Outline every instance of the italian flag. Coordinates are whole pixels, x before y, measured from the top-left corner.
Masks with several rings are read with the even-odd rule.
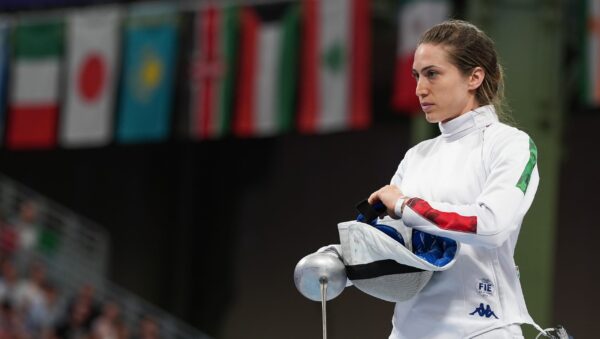
[[[244,137],[253,136],[268,136],[289,130],[292,126],[295,103],[296,82],[296,71],[300,14],[300,7],[296,5],[286,5],[283,14],[274,20],[267,20],[260,16],[255,8],[243,8],[240,16],[241,30],[241,60],[238,86],[236,113],[234,124],[234,133],[238,136]]]
[[[395,74],[395,88],[393,96],[393,106],[398,110],[408,115],[414,115],[420,111],[420,104],[415,92],[416,90],[416,82],[412,75],[412,68],[414,57],[414,53],[422,33],[431,27],[442,22],[448,18],[450,9],[448,2],[443,0],[404,0],[401,4],[398,17],[399,36],[396,67]]]
[[[192,137],[199,139],[216,138],[225,135],[230,129],[233,106],[233,97],[237,41],[238,9],[234,7],[220,8],[211,6],[196,13],[194,24],[194,49],[192,58],[191,109],[190,130]]]
[[[298,129],[305,133],[326,132],[347,129],[366,128],[371,122],[370,101],[370,80],[369,76],[370,58],[370,45],[369,0],[303,0],[303,34],[301,70],[300,107],[298,119]]]
[[[63,25],[57,22],[28,22],[19,24],[14,31],[13,42],[13,63],[11,73],[11,89],[8,106],[7,147],[11,149],[48,148],[55,146],[56,140],[60,74],[60,58],[62,51]]]
[[[112,139],[112,113],[114,108],[115,86],[117,77],[115,72],[119,48],[120,19],[121,15],[117,8],[106,8],[106,9],[72,13],[68,19],[68,78],[65,109],[61,121],[61,144],[67,147],[98,146],[106,144]]]

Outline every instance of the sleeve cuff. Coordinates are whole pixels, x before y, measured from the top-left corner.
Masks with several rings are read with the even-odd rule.
[[[404,205],[406,200],[410,198],[407,197],[402,197],[398,199],[394,207],[394,213],[398,219],[400,219],[402,218],[403,206]]]

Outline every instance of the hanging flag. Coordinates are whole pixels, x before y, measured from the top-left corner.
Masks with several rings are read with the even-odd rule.
[[[393,96],[393,106],[398,110],[409,115],[417,114],[420,110],[420,105],[415,93],[416,87],[416,82],[412,75],[412,66],[414,58],[414,53],[421,34],[431,27],[446,20],[450,13],[450,6],[448,1],[442,0],[402,0],[400,6],[398,19],[399,33],[396,68],[395,73],[395,88]]]
[[[583,93],[585,93],[585,99],[587,103],[593,106],[600,106],[600,67],[599,63],[600,57],[600,0],[589,0],[587,6],[587,52],[585,65],[582,74],[583,81],[585,84],[583,87]]]
[[[62,53],[63,25],[56,21],[29,21],[20,23],[16,28],[13,35],[12,49],[13,57],[11,76],[11,84],[8,108],[7,147],[11,149],[44,148],[50,148],[56,145],[56,137],[60,76],[60,57]]]
[[[117,138],[119,142],[127,143],[164,140],[168,135],[170,124],[175,68],[175,61],[177,45],[177,15],[163,7],[144,7],[136,8],[131,14],[125,28],[123,78],[118,115]]]
[[[251,136],[267,136],[290,130],[293,125],[293,114],[295,109],[296,79],[299,45],[300,6],[293,4],[280,4],[267,6],[247,7],[241,11],[241,60],[234,131],[236,135],[244,137]]]
[[[232,115],[234,82],[235,78],[235,64],[237,51],[238,9],[234,7],[219,8],[211,6],[198,12],[195,17],[194,24],[194,48],[192,58],[192,75],[190,93],[191,108],[189,130],[193,138],[201,139],[221,137],[228,132]]]
[[[303,36],[300,99],[300,108],[298,122],[300,131],[308,133],[333,131],[351,128],[366,128],[371,122],[370,99],[370,79],[369,75],[370,59],[370,43],[369,0],[304,0],[303,5]]]
[[[65,109],[61,119],[61,144],[67,147],[100,146],[108,143],[112,137],[112,120],[116,81],[115,67],[118,54],[119,38],[120,11],[116,8],[106,8],[74,12],[68,17],[68,78]]]
[[[8,30],[9,28],[8,23],[4,18],[0,18],[0,140],[3,140],[3,135],[5,124],[5,115],[6,97],[8,65]]]

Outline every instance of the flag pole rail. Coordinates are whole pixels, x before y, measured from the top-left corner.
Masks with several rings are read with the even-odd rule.
[[[89,10],[100,10],[114,8],[121,8],[127,10],[142,7],[161,6],[181,12],[194,12],[209,8],[225,8],[235,6],[255,6],[279,4],[292,3],[300,3],[302,0],[222,0],[218,1],[210,0],[193,0],[174,2],[163,0],[154,1],[140,2],[134,4],[126,3],[83,4],[78,6],[63,6],[48,8],[33,8],[25,10],[18,10],[0,15],[0,22],[5,22],[11,24],[17,23],[22,20],[61,20],[73,13]],[[348,1],[346,0],[337,0],[338,1]]]

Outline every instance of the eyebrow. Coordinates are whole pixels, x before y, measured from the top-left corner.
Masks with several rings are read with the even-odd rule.
[[[424,72],[432,68],[437,67],[434,65],[429,65],[421,69],[421,72]],[[418,74],[419,72],[413,68],[412,72]]]

